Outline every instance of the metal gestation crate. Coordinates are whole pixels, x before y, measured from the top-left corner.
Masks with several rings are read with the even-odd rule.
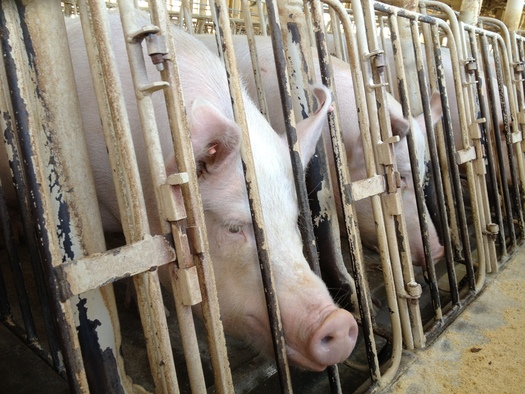
[[[0,103],[2,131],[0,212],[4,237],[0,267],[0,315],[2,322],[68,381],[72,392],[334,392],[382,391],[398,373],[404,350],[422,349],[432,342],[483,288],[488,275],[497,272],[525,237],[523,208],[525,175],[522,135],[524,103],[524,39],[498,21],[484,17],[478,27],[460,23],[452,9],[435,1],[420,1],[418,13],[373,1],[196,1],[13,1],[0,4],[1,48]],[[242,132],[241,156],[273,342],[274,359],[260,355],[243,342],[224,333],[214,261],[198,179],[204,168],[195,159],[179,69],[178,49],[169,38],[172,24],[203,40],[223,61],[234,119]],[[260,198],[273,185],[259,184],[245,110],[243,89],[288,143],[304,254],[313,272],[322,277],[336,303],[353,314],[360,327],[355,349],[347,360],[317,373],[290,367],[275,277]],[[306,169],[302,164],[297,125],[319,109],[311,88],[317,82],[329,87],[333,100],[322,136]],[[96,164],[85,113],[94,111],[104,128],[103,159],[108,161],[113,184],[102,184],[92,171]],[[166,164],[162,151],[167,143],[159,137],[159,107],[166,107],[174,161]],[[118,229],[102,226],[115,218],[97,200],[97,190],[115,190],[113,205]],[[79,72],[93,80],[95,102],[85,104],[79,81]],[[71,42],[86,49],[85,71],[69,55]],[[127,40],[118,43],[108,24],[108,16],[118,20]],[[122,62],[129,63],[132,77],[122,77]],[[76,19],[77,33],[65,26]],[[237,53],[242,45],[244,58]]]

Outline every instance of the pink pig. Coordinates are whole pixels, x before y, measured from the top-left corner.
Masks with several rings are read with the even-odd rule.
[[[403,205],[406,221],[412,258],[414,265],[425,265],[424,253],[416,205],[415,192],[405,136],[409,130],[409,120],[403,117],[401,105],[390,95],[388,106],[393,132],[402,139],[395,147],[396,159],[402,182]],[[342,132],[352,181],[366,178],[361,140],[355,101],[351,71],[348,64],[332,56],[331,61],[334,72],[335,85],[339,106]],[[267,98],[269,112],[272,126],[280,133],[284,133],[284,123],[271,41],[269,37],[256,36],[257,52],[262,74],[263,88]],[[355,202],[361,238],[364,244],[372,248],[377,248],[377,233],[371,203],[367,199]],[[234,41],[239,71],[246,81],[249,95],[256,100],[256,89],[246,36],[234,36]],[[418,170],[423,180],[426,147],[423,114],[414,119],[414,130],[420,165]],[[428,218],[428,233],[432,256],[435,262],[444,255],[444,249],[440,242],[435,228],[425,206],[425,213]],[[431,98],[432,119],[436,123],[441,117],[441,106],[438,94]],[[215,37],[208,35],[199,35],[199,39],[211,49],[216,51]],[[314,62],[318,81],[320,77],[317,59],[314,53]],[[331,165],[335,166],[332,159]]]
[[[196,39],[174,27],[173,32],[194,153],[199,175],[199,182],[223,322],[226,332],[240,337],[267,356],[273,353],[268,319],[240,154],[241,132],[233,117],[225,70],[220,59]],[[287,145],[284,138],[275,132],[244,92],[246,114],[254,156],[270,250],[288,355],[292,363],[302,368],[319,371],[346,359],[354,348],[358,330],[356,322],[351,314],[335,304],[322,280],[312,272],[302,253],[303,247],[297,223],[298,209]],[[106,231],[120,230],[119,214],[98,112],[79,21],[75,19],[68,22],[68,34],[88,147],[97,188],[97,193]],[[151,182],[120,22],[117,14],[110,16],[114,48],[133,135],[143,187],[147,192],[149,217],[155,212]],[[320,105],[318,111],[298,127],[303,165],[307,165],[320,135],[331,100],[328,90],[321,86],[314,90]],[[173,160],[172,144],[165,107],[161,92],[154,95],[160,136],[166,163]],[[152,78],[160,78],[152,66],[149,71]]]

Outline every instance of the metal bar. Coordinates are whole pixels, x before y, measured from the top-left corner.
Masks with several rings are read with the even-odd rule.
[[[236,123],[241,127],[242,135],[241,155],[245,174],[246,183],[254,225],[254,231],[257,247],[268,310],[271,330],[280,384],[283,392],[292,392],[290,373],[286,354],[285,341],[272,271],[270,253],[267,246],[263,215],[261,209],[259,190],[257,184],[251,145],[244,110],[239,81],[228,16],[226,12],[227,8],[224,0],[215,0],[215,6],[219,27],[216,32],[220,35],[221,44],[225,49],[224,54],[225,58],[226,70],[229,76],[228,81],[231,93]],[[267,1],[267,5],[270,30],[274,32],[279,30],[276,14],[275,4],[271,1]],[[278,52],[274,47],[274,53]]]
[[[35,276],[35,281],[41,305],[43,318],[54,367],[59,372],[65,371],[61,358],[60,351],[53,318],[51,302],[47,291],[41,264],[39,258],[39,252],[33,226],[30,206],[26,196],[30,196],[25,180],[26,167],[21,166],[29,162],[27,156],[31,154],[31,147],[27,143],[25,134],[33,120],[27,117],[28,112],[23,95],[31,93],[19,88],[19,82],[22,78],[19,71],[18,59],[24,51],[20,46],[22,40],[15,36],[17,29],[17,19],[15,15],[19,15],[17,7],[13,2],[3,2],[0,14],[0,26],[2,26],[2,43],[4,62],[14,116],[11,129],[6,130],[4,136],[7,140],[8,155],[11,154],[11,166],[20,209],[24,231],[29,248],[30,260]],[[75,357],[65,360],[74,364]],[[18,144],[18,138],[20,138],[21,147],[17,149]],[[20,156],[24,157],[23,161]]]
[[[151,270],[175,260],[175,252],[163,236],[147,236],[144,240],[99,254],[93,254],[84,258],[63,264],[55,268],[55,274],[60,283],[62,300],[65,300],[81,293],[100,287],[117,280],[139,274],[145,271]]]
[[[130,127],[121,91],[115,56],[110,45],[110,35],[106,21],[104,4],[98,0],[81,1],[82,28],[86,30],[84,36],[88,49],[88,55],[93,56],[89,64],[94,68],[92,77],[102,77],[93,81],[98,96],[99,110],[104,127],[104,133],[109,154],[110,164],[114,176],[114,180],[122,225],[127,242],[130,243],[142,239],[149,231],[144,200],[134,150],[132,144]],[[175,377],[173,356],[169,342],[166,320],[157,271],[138,275],[133,278],[137,295],[137,302],[145,335],[151,370],[156,387],[168,391],[177,390],[177,382]],[[95,60],[98,52],[99,61]]]
[[[243,11],[243,15],[246,27],[246,34],[249,45],[251,60],[252,61],[253,73],[255,79],[257,92],[258,103],[258,107],[262,114],[268,119],[269,119],[268,107],[261,79],[261,70],[257,54],[255,37],[250,12],[249,4],[248,0],[242,0]],[[260,5],[260,0],[258,2]]]
[[[372,137],[368,131],[371,127],[369,122],[373,119],[375,127],[371,130],[378,130],[376,107],[372,97],[365,94],[364,78],[361,70],[361,66],[369,73],[367,61],[361,65],[361,58],[356,54],[359,46],[361,53],[368,53],[364,37],[356,37],[352,34],[353,30],[346,10],[340,3],[330,0],[324,2],[334,9],[342,22],[349,54],[350,66],[358,110],[358,117],[363,143],[363,150],[368,177],[376,175],[376,164],[372,155]],[[376,347],[372,329],[372,317],[370,313],[370,293],[365,291],[367,284],[363,264],[361,245],[357,224],[351,203],[352,198],[348,193],[349,189],[344,184],[340,184],[340,190],[345,193],[341,194],[351,256],[351,261],[356,281],[356,290],[359,301],[363,332],[372,381],[380,385],[384,382],[381,375]],[[389,262],[384,233],[381,204],[377,195],[371,198],[378,231],[379,248],[385,273],[389,270]],[[394,312],[391,317],[395,339],[393,345],[392,368],[386,371],[392,373],[397,367],[400,355],[401,331],[396,301],[389,298],[389,304]],[[335,152],[343,146],[336,132],[332,136]],[[362,15],[361,4],[353,1],[354,15]],[[363,19],[356,18],[357,26],[357,32],[365,32]],[[387,287],[391,289],[392,281],[385,275]],[[344,182],[351,182],[343,176]],[[367,107],[367,99],[372,99]],[[369,117],[368,110],[372,111]],[[343,167],[338,165],[338,169]]]
[[[174,148],[177,170],[188,175],[188,182],[180,183],[180,189],[184,203],[186,218],[170,223],[175,244],[182,251],[178,264],[180,269],[187,269],[193,266],[197,267],[202,297],[201,305],[207,334],[216,389],[222,393],[233,391],[233,385],[220,314],[215,281],[206,232],[201,230],[199,237],[192,237],[191,242],[193,257],[189,256],[187,250],[182,246],[188,244],[187,229],[205,229],[204,216],[198,185],[197,174],[191,143],[189,127],[186,115],[177,59],[177,53],[163,2],[157,1],[150,3],[152,19],[154,23],[160,27],[160,32],[167,37],[170,60],[163,63],[162,78],[169,85],[164,91],[168,116]],[[192,390],[196,392],[205,389],[197,363],[200,363],[198,347],[190,331],[194,328],[191,312],[188,307],[177,305],[177,314],[182,330],[183,346],[188,365],[194,365],[189,369]],[[176,282],[173,278],[175,270],[173,265],[170,270],[173,287]],[[176,305],[181,302],[175,297]]]
[[[498,238],[503,256],[507,254],[506,238],[507,228],[513,244],[516,242],[516,236],[512,222],[512,214],[509,210],[510,206],[510,200],[507,177],[505,171],[505,163],[502,150],[502,145],[498,121],[497,102],[495,90],[493,73],[489,63],[489,50],[487,37],[483,34],[480,35],[481,45],[481,55],[483,71],[486,76],[482,81],[487,83],[487,96],[488,103],[480,99],[481,109],[481,118],[488,118],[490,108],[490,116],[491,124],[487,128],[483,127],[484,134],[484,142],[486,146],[488,170],[488,177],[490,186],[489,193],[491,200],[491,206],[495,213],[495,217],[499,228]],[[505,207],[505,212],[511,216],[504,220],[500,202],[500,194],[496,172],[496,167],[495,160],[497,160],[500,171],[499,176],[501,179],[501,191],[503,195],[503,203]],[[478,83],[478,96],[485,100],[485,93],[482,89],[482,83]],[[476,38],[474,32],[470,30],[471,46],[474,48]],[[475,71],[479,74],[479,70]]]
[[[299,220],[299,227],[303,241],[305,256],[313,272],[320,276],[320,265],[314,230],[311,224],[314,217],[310,210],[308,194],[313,191],[315,193],[324,180],[323,174],[329,173],[323,152],[318,156],[314,155],[309,164],[310,169],[307,181],[310,190],[308,190],[305,181],[306,175],[302,164],[296,129],[296,119],[302,119],[308,116],[307,110],[311,107],[312,99],[311,95],[305,84],[311,82],[313,76],[305,73],[311,70],[304,70],[301,66],[303,62],[309,62],[311,58],[307,53],[311,51],[310,44],[304,28],[304,15],[302,11],[302,2],[288,1],[276,2],[279,19],[270,24],[272,41],[279,84],[287,138],[294,177],[294,181],[300,213]],[[319,153],[324,150],[320,142],[315,150]],[[270,3],[267,2],[270,20]],[[287,26],[283,30],[278,25]]]
[[[6,201],[6,197],[3,185],[0,184],[0,218],[7,256],[14,280],[14,284],[16,291],[28,342],[32,342],[37,340],[37,336],[35,324],[19,260],[17,254],[13,230]],[[6,131],[13,128],[11,118],[12,110],[9,105],[7,93],[4,89],[7,85],[4,72],[3,56],[0,60],[1,77],[0,90],[0,110],[4,114],[0,119],[1,129]],[[5,158],[7,161],[7,152]]]
[[[523,234],[525,225],[524,220],[523,208],[520,201],[519,180],[516,165],[516,161],[522,161],[522,154],[518,151],[518,155],[514,154],[515,134],[511,129],[511,122],[514,118],[513,127],[516,131],[514,123],[517,123],[517,107],[515,102],[513,85],[509,83],[508,64],[509,57],[507,47],[501,37],[496,36],[492,38],[492,45],[494,49],[494,55],[498,87],[499,99],[501,103],[501,110],[504,129],[508,160],[507,164],[510,170],[512,193],[512,208],[509,209],[515,239],[514,246],[517,246],[516,232],[514,220],[517,220],[518,233]],[[504,189],[509,187],[508,183],[502,181]],[[507,95],[505,95],[505,86],[507,89]],[[499,125],[495,130],[499,131]],[[503,52],[502,56],[499,52]]]

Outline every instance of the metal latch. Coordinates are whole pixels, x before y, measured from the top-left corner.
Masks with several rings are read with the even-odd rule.
[[[149,34],[146,38],[146,43],[148,54],[151,58],[152,62],[156,67],[158,71],[164,71],[164,66],[163,62],[168,52],[166,40],[165,36],[160,35],[156,34]]]

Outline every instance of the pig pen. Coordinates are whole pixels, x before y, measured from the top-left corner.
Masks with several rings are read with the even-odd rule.
[[[356,315],[359,325],[357,344],[349,359],[321,373],[289,368],[275,296],[267,300],[273,317],[276,361],[255,353],[244,341],[223,334],[213,280],[206,269],[211,262],[199,205],[191,147],[181,134],[176,141],[179,172],[164,184],[173,238],[149,235],[137,198],[142,194],[129,155],[122,118],[125,109],[118,106],[118,93],[108,100],[108,113],[100,116],[114,132],[107,142],[110,155],[123,156],[113,170],[122,183],[128,212],[121,214],[124,235],[103,233],[86,165],[88,161],[76,131],[83,129],[68,88],[56,83],[68,76],[66,47],[54,36],[67,37],[61,22],[62,9],[55,2],[2,2],[3,50],[7,55],[2,68],[2,122],[14,175],[18,190],[9,190],[11,179],[2,177],[5,193],[18,193],[18,200],[30,199],[17,210],[14,231],[7,224],[7,208],[1,212],[5,242],[3,251],[1,293],[2,321],[69,382],[71,392],[181,391],[216,392],[353,392],[384,389],[397,375],[404,351],[426,348],[484,288],[487,274],[495,274],[523,241],[523,168],[521,122],[523,106],[523,41],[494,20],[483,20],[484,29],[454,22],[454,12],[433,2],[420,2],[420,14],[373,2],[352,2],[351,6],[334,1],[312,2],[307,7],[291,2],[256,2],[253,18],[247,1],[232,7],[218,0],[211,7],[183,5],[170,13],[161,2],[150,2],[154,24],[134,33],[134,44],[147,37],[149,53],[172,60],[168,44],[154,38],[170,14],[176,24],[199,33],[222,31],[221,51],[231,76],[233,51],[229,33],[266,35],[284,56],[277,56],[274,79],[287,88],[278,96],[249,92],[277,131],[275,109],[282,111],[292,159],[297,158],[295,126],[312,105],[308,84],[314,77],[300,67],[305,63],[312,74],[311,46],[317,47],[313,57],[321,60],[317,78],[334,91],[338,88],[337,60],[322,58],[331,54],[348,63],[354,91],[338,93],[329,120],[331,133],[318,148],[305,177],[299,164],[294,165],[300,210],[312,213],[300,219],[304,249],[313,271],[321,274],[336,302]],[[70,12],[80,12],[86,30],[94,24],[92,35],[101,54],[111,50],[101,35],[104,4],[80,1]],[[348,155],[357,155],[343,141],[352,126],[360,139],[362,177],[344,164]],[[175,264],[174,297],[159,286],[157,266]],[[399,119],[389,101],[389,92],[399,101],[410,132],[395,134]],[[141,87],[145,96],[179,83],[173,76]],[[358,201],[370,201],[372,230],[362,226]],[[445,254],[434,262],[429,229],[435,228]],[[117,86],[110,66],[102,55],[100,72],[106,86]],[[439,90],[443,120],[434,119],[431,94]],[[423,156],[416,139],[416,117],[426,138],[427,152]],[[429,162],[425,180],[417,170],[407,179],[402,169],[421,167],[421,161]],[[358,109],[352,124],[344,123],[347,100]],[[193,319],[190,305],[203,304],[204,320]],[[184,115],[179,109],[173,116],[177,130],[185,130]],[[118,2],[121,15],[132,14],[133,2]],[[128,278],[135,275],[136,299],[130,298]],[[260,255],[264,273],[272,270],[263,249]],[[256,178],[248,155],[245,164],[248,179]],[[412,208],[401,196],[412,185]],[[240,102],[233,74],[232,102]],[[266,279],[267,293],[274,294],[271,273]],[[269,65],[262,63],[256,71],[262,78]],[[323,150],[334,151],[335,159],[324,159]],[[418,266],[411,265],[417,250],[421,250]],[[406,230],[415,224],[422,227],[417,234]],[[337,184],[342,193],[333,195],[331,184]],[[176,89],[167,99],[179,103]],[[242,108],[234,109],[236,119],[242,119]],[[407,141],[408,153],[396,147]],[[339,226],[349,232],[340,238]],[[19,236],[18,245],[8,242]],[[342,212],[336,213],[337,198]],[[422,183],[435,188],[423,190]]]

